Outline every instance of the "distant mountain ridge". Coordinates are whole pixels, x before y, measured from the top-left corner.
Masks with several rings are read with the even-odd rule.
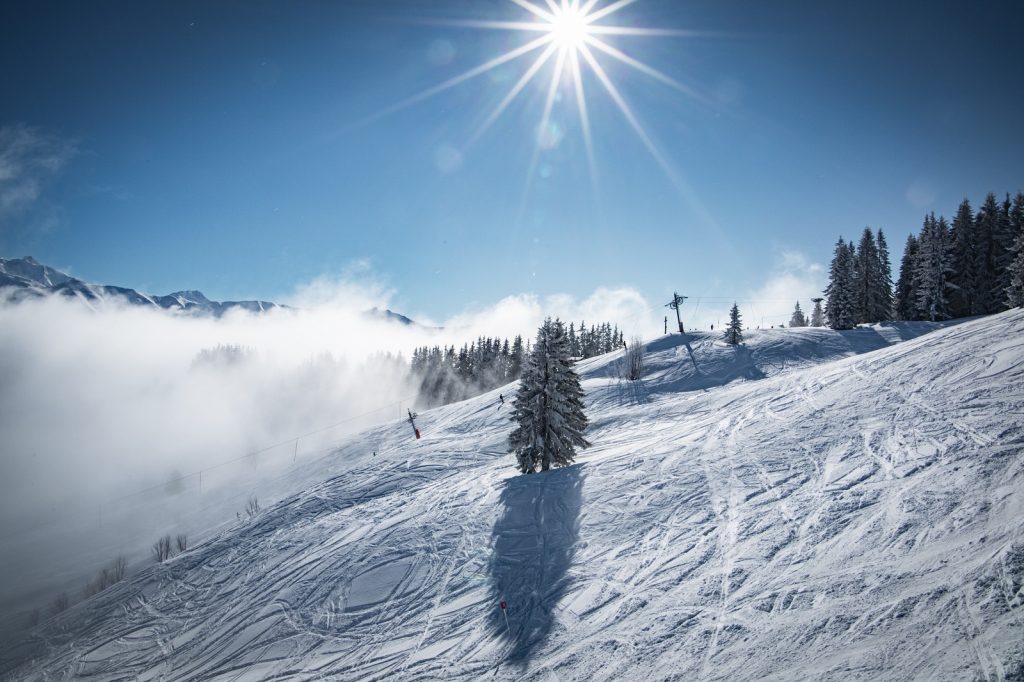
[[[255,313],[261,313],[277,308],[291,308],[286,305],[260,300],[226,301],[213,301],[197,290],[185,290],[163,295],[146,294],[130,288],[86,282],[39,262],[31,256],[16,259],[0,259],[0,288],[14,288],[12,297],[15,301],[55,294],[71,298],[78,298],[88,303],[101,302],[111,298],[120,298],[133,305],[152,306],[167,310],[219,317],[234,309],[241,309]],[[367,316],[397,322],[404,325],[417,324],[410,318],[387,309],[381,310],[376,307],[366,312]]]

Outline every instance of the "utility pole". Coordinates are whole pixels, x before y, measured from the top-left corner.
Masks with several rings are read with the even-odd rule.
[[[421,435],[419,430],[416,426],[414,420],[417,415],[413,414],[409,408],[408,410],[408,420],[413,429],[416,439],[420,439]]]
[[[664,334],[668,335],[667,334],[667,319],[668,321],[667,314],[664,318]]]
[[[673,308],[676,312],[679,332],[684,334],[684,328],[680,316],[679,309],[682,304],[688,297],[678,295],[680,294],[674,292],[674,297],[672,302],[666,304],[666,307]]]

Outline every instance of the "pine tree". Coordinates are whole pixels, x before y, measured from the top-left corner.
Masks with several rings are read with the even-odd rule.
[[[830,266],[830,281],[825,291],[826,299],[825,313],[830,327],[834,329],[852,329],[856,322],[855,281],[855,264],[856,256],[855,249],[852,244],[847,245],[841,236],[836,244],[833,261]]]
[[[730,311],[730,320],[724,334],[724,338],[726,342],[732,345],[737,345],[743,341],[742,330],[741,317],[738,309],[738,305],[734,302],[734,304]]]
[[[590,444],[582,437],[588,423],[583,408],[583,393],[578,376],[572,368],[569,345],[564,326],[560,321],[547,318],[539,330],[533,351],[525,368],[513,406],[512,420],[518,425],[509,436],[509,444],[517,459],[518,470],[526,474],[547,470],[554,466],[566,466],[574,461],[576,448],[587,448]]]
[[[1009,283],[1006,293],[1006,304],[1010,307],[1024,307],[1024,232],[1018,238],[1015,244],[1015,258],[1008,269],[1009,277]]]
[[[975,240],[976,244],[975,257],[975,270],[977,274],[975,300],[978,314],[990,314],[999,310],[999,303],[1004,296],[1005,292],[996,293],[999,277],[996,270],[997,264],[997,234],[1000,230],[1001,209],[993,193],[989,193],[975,217]]]
[[[1015,250],[1016,234],[1011,216],[1013,209],[1013,203],[1008,192],[1000,209],[993,236],[993,258],[995,265],[994,286],[992,297],[995,308],[993,312],[999,312],[1007,309],[1006,298],[1006,292],[1010,287],[1011,274],[1010,269],[1016,254]]]
[[[573,357],[581,357],[581,354],[579,340],[576,333],[574,323],[570,323],[568,333],[568,339],[570,346],[570,352]]]
[[[511,348],[510,367],[510,379],[515,380],[521,378],[523,366],[525,360],[523,343],[521,335],[517,335],[513,341]]]
[[[948,296],[950,289],[947,283],[947,279],[952,270],[950,266],[948,226],[944,217],[937,218],[932,214],[926,218],[919,241],[919,245],[914,273],[914,285],[917,297],[916,308],[924,318],[933,321],[950,319]]]
[[[1007,268],[1006,306],[1011,307],[1024,307],[1024,193],[1018,193],[1015,197],[1010,213],[1011,230],[1015,235],[1015,240],[1012,252],[1013,259]]]
[[[796,302],[795,308],[790,320],[789,327],[807,327],[807,320],[800,306],[799,302]]]
[[[878,290],[877,303],[879,307],[875,312],[876,322],[893,318],[894,297],[891,261],[888,246],[883,231],[879,228],[877,236],[878,268],[879,276],[877,284]]]
[[[895,308],[896,318],[902,320],[914,320],[919,319],[917,307],[917,297],[914,285],[914,274],[919,246],[919,242],[916,236],[912,234],[908,236],[900,266],[900,275],[896,285],[895,300]]]
[[[974,218],[969,200],[965,198],[961,203],[952,224],[950,260],[951,271],[949,280],[950,290],[950,313],[954,318],[971,316],[979,313],[977,301],[978,281],[977,267],[979,259],[977,252],[976,233]]]
[[[819,299],[814,301],[814,306],[810,321],[810,327],[824,327],[824,314],[821,305],[821,300]]]
[[[870,228],[865,228],[856,255],[854,278],[854,289],[856,293],[855,305],[856,307],[855,318],[858,323],[870,323],[877,322],[887,317],[887,307],[883,302],[882,277],[878,248],[873,234]]]

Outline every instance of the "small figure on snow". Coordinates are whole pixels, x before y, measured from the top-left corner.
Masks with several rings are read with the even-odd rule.
[[[501,405],[504,405],[504,401],[503,394],[499,394],[499,400]]]

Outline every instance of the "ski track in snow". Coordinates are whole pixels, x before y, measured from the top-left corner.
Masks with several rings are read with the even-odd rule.
[[[500,390],[421,414],[422,441],[406,441],[408,425],[400,421],[348,440],[348,464],[332,462],[333,475],[161,565],[153,566],[40,626],[19,654],[33,658],[6,672],[11,679],[159,680],[454,679],[845,679],[1020,679],[1024,674],[1024,390],[1024,312],[1015,311],[915,336],[913,324],[842,333],[806,329],[751,332],[744,348],[733,349],[707,334],[663,337],[649,343],[646,378],[638,383],[617,380],[620,352],[581,362],[593,446],[571,467],[528,477],[518,476],[504,448],[509,408],[494,409]],[[398,444],[376,459],[350,454],[383,441]],[[508,599],[508,627],[497,603]]]

